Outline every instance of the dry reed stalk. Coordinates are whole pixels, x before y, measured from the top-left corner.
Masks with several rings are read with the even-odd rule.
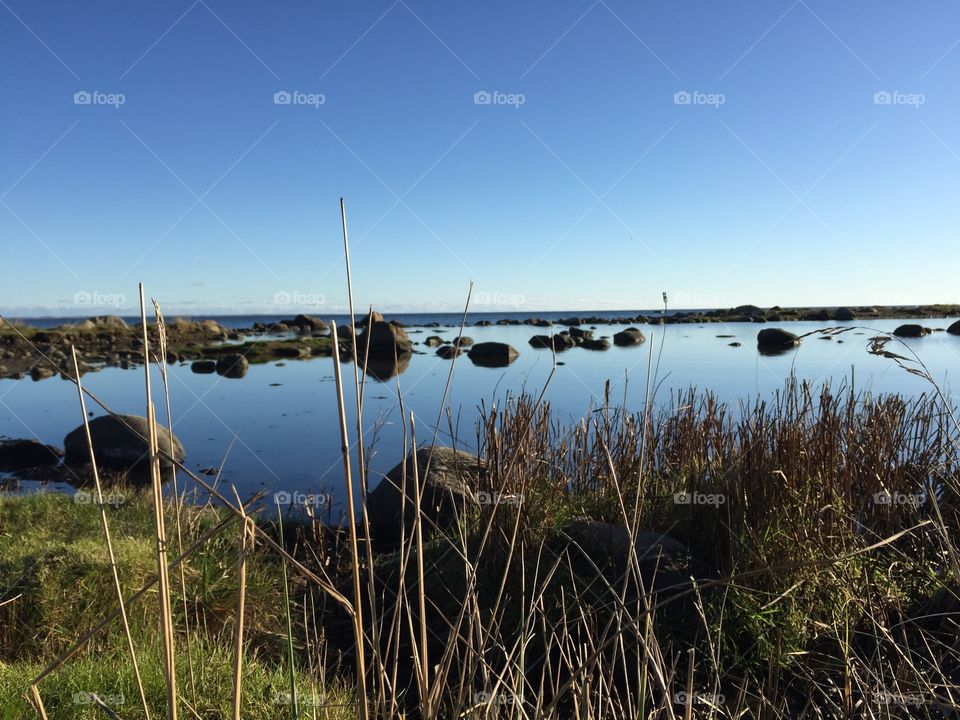
[[[31,698],[37,709],[42,720],[49,720],[36,682],[30,685]]]
[[[71,344],[71,352],[80,406],[92,473],[94,480],[98,507],[116,595],[128,650],[145,718],[150,719],[149,709],[142,681],[136,653],[124,603],[117,565],[104,503],[101,484],[92,440],[75,347]]]
[[[166,416],[166,423],[170,442],[169,455],[173,455],[173,436],[172,417],[167,366],[167,336],[165,322],[159,305],[156,300],[152,300],[157,324],[159,344],[158,362],[163,388]],[[197,699],[187,598],[185,574],[185,563],[179,566],[179,575],[189,675],[193,705],[197,705]],[[180,555],[183,550],[181,514],[182,499],[179,494],[176,468],[172,466],[170,474],[173,492],[177,546],[177,551]]]
[[[336,323],[331,322],[331,332],[334,348],[333,356],[338,408],[344,470],[348,520],[350,532],[351,554],[354,598],[353,605],[353,622],[357,656],[357,693],[360,715],[364,720],[368,719],[368,710],[366,692],[366,677],[365,644],[360,586],[359,554],[351,466],[349,439],[344,401],[342,379],[338,348],[338,339]]]
[[[165,681],[167,694],[167,720],[178,720],[174,646],[174,633],[170,600],[167,554],[167,542],[164,518],[164,507],[157,434],[157,426],[151,388],[150,371],[149,336],[146,318],[146,310],[144,288],[141,282],[139,288],[145,380],[148,432],[148,440],[155,520],[156,542],[156,560],[158,569],[160,616],[161,631],[163,636]]]
[[[248,548],[251,542],[251,521],[244,511],[238,553],[238,563],[237,568],[238,584],[234,644],[235,655],[234,664],[232,716],[234,720],[241,720],[240,712],[242,693],[242,675],[246,585]],[[243,504],[235,488],[231,486],[238,505],[242,508]]]
[[[368,479],[363,426],[363,390],[365,386],[365,375],[361,374],[357,345],[356,321],[352,288],[352,276],[350,260],[350,252],[344,199],[340,197],[340,208],[347,288],[348,304],[353,342],[351,344],[354,369],[354,384],[357,416],[356,421],[357,450],[359,461],[358,474],[360,490],[361,520],[364,528],[365,546],[367,566],[367,579],[371,618],[377,617],[375,585],[372,550],[370,543],[370,529],[367,509]],[[385,669],[380,657],[379,625],[372,621],[371,632],[372,658],[376,666],[375,681],[379,687],[375,704],[379,710],[382,698],[386,696]],[[372,305],[368,312],[366,343],[363,360],[365,366],[369,356],[370,331],[373,311]],[[335,339],[334,344],[334,353],[338,354],[339,348]]]

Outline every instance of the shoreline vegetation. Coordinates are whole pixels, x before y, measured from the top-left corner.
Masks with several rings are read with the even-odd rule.
[[[174,319],[164,327],[167,363],[190,362],[194,372],[243,377],[249,364],[332,356],[334,345],[326,319],[302,314],[274,323],[256,323],[248,328],[225,328],[215,319]],[[608,350],[611,346],[609,339],[592,337],[598,326],[731,323],[784,323],[808,321],[851,323],[859,319],[915,320],[958,317],[960,305],[818,308],[762,308],[751,305],[722,310],[635,315],[571,316],[550,321],[538,317],[489,319],[465,323],[463,327],[518,326],[565,329],[551,335],[532,335],[529,346],[559,352],[578,346],[591,350]],[[81,374],[109,367],[133,368],[143,361],[142,327],[110,315],[79,319],[61,326],[38,328],[4,318],[0,324],[0,379],[19,379],[29,375],[34,381],[64,374],[70,347],[76,347]],[[465,350],[473,363],[498,367],[511,363],[520,352],[501,343],[483,343],[477,348],[466,336],[450,339],[433,335],[421,341],[410,339],[403,323],[370,311],[370,332],[353,337],[351,327],[340,326],[338,342],[342,359],[359,358],[370,361],[369,372],[379,379],[388,379],[404,369],[412,353],[431,350],[448,361]],[[759,349],[777,351],[795,346],[796,336],[773,328],[758,333]],[[905,337],[918,337],[940,329],[960,336],[960,320],[945,328],[931,328],[915,323],[902,324],[894,332]],[[613,345],[639,345],[645,339],[640,329],[630,328],[613,336]],[[148,323],[149,342],[158,343],[160,338],[156,323]],[[432,321],[411,332],[420,333],[442,326]],[[369,317],[361,316],[355,325],[365,331]],[[771,344],[763,341],[777,332]]]
[[[436,446],[444,415],[431,427],[416,424],[397,385],[403,436],[401,448],[373,448],[361,422],[366,377],[389,378],[416,349],[406,330],[371,310],[350,329],[305,316],[272,327],[228,330],[210,321],[177,320],[147,324],[141,285],[141,322],[136,328],[113,316],[91,318],[72,328],[36,329],[3,323],[4,364],[24,348],[77,387],[83,424],[65,439],[65,459],[81,467],[76,493],[0,494],[0,718],[353,718],[684,718],[953,717],[960,704],[960,465],[957,412],[910,349],[896,351],[899,338],[928,332],[915,322],[871,339],[867,351],[929,381],[930,391],[911,398],[788,380],[781,391],[732,406],[695,387],[655,404],[654,343],[648,343],[647,398],[639,412],[618,406],[609,393],[579,421],[562,424],[544,396],[553,374],[538,394],[507,395],[481,407],[474,456],[457,445],[453,418],[447,418],[452,447]],[[334,364],[346,505],[335,518],[332,507],[277,487],[242,500],[235,488],[188,469],[171,424],[167,363],[189,361],[194,370],[242,378],[250,361],[273,360],[277,352],[292,359],[330,354]],[[127,367],[157,362],[163,383],[156,393],[145,371],[147,417],[119,415],[82,385],[91,359]],[[812,334],[836,335],[854,329],[855,312],[807,319],[801,312],[745,307],[701,317],[645,317],[645,322],[776,322],[810,319],[840,323],[799,336],[763,323],[757,344],[780,352]],[[460,331],[452,341],[427,336],[420,347],[447,348],[451,364],[443,404],[461,351],[475,364],[505,366],[519,351],[501,342],[475,342]],[[589,346],[598,317],[557,320],[570,329],[530,339],[540,353]],[[20,448],[25,469],[61,466],[57,448]],[[382,478],[370,475],[372,451],[396,453],[398,464]],[[639,327],[615,334],[614,344],[637,347],[646,341]],[[346,406],[355,395],[358,421],[348,429]],[[85,397],[107,413],[89,421]],[[937,306],[936,316],[953,316],[957,307]]]
[[[184,717],[230,717],[237,636],[242,633],[243,718],[355,718],[360,693],[371,717],[642,717],[646,718],[949,717],[960,702],[960,655],[956,643],[960,606],[960,468],[955,421],[936,392],[910,399],[795,383],[737,413],[702,390],[680,393],[663,411],[632,414],[607,402],[570,427],[558,424],[549,404],[524,394],[487,409],[479,425],[480,454],[421,445],[364,499],[356,540],[305,505],[281,507],[281,519],[255,513],[271,500],[253,497],[241,513],[169,497],[163,505],[168,533],[176,533],[170,587],[178,691]],[[109,524],[150,717],[165,715],[164,659],[157,638],[157,590],[132,598],[155,577],[153,497],[121,481],[105,490],[103,503],[50,492],[0,498],[0,717],[31,717],[30,684],[47,666],[58,668],[39,684],[50,718],[118,717],[145,717],[121,626],[114,618],[60,666],[58,661],[116,608],[100,511]],[[249,521],[259,529],[238,562],[238,543]],[[364,648],[366,682],[358,683],[356,631]],[[353,572],[362,579],[355,597]]]

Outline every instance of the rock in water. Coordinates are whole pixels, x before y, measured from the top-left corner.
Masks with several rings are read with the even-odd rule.
[[[779,328],[767,328],[760,331],[757,336],[758,349],[762,352],[773,353],[783,352],[788,349],[799,345],[800,339],[794,334]]]
[[[590,338],[583,341],[580,346],[585,349],[595,351],[607,351],[611,346],[610,341],[604,338],[595,339]]]
[[[960,335],[960,319],[952,324],[947,328],[947,333],[955,335]]]
[[[918,324],[905,324],[899,326],[893,331],[893,335],[898,337],[913,338],[918,338],[930,333],[931,330]]]
[[[213,374],[216,370],[216,362],[212,360],[196,360],[191,365],[191,372],[199,374]]]
[[[494,342],[484,342],[473,345],[468,352],[468,356],[472,362],[476,365],[487,367],[503,367],[507,366],[519,357],[519,352],[514,348],[506,343]]]
[[[0,471],[15,471],[30,468],[51,466],[59,463],[62,454],[59,449],[33,440],[12,440],[8,441],[0,441]]]
[[[89,422],[95,457],[99,466],[121,471],[149,471],[148,425],[145,417],[128,415],[108,416],[95,418]],[[84,426],[80,425],[64,438],[65,460],[68,464],[81,465],[89,461],[89,454]],[[159,448],[168,452],[180,463],[185,457],[184,447],[174,435],[171,448],[171,436],[167,429],[158,425],[157,430]],[[161,467],[168,470],[171,463],[161,455]]]
[[[216,373],[224,377],[235,379],[242,378],[247,374],[249,367],[249,362],[246,357],[240,354],[228,354],[219,358],[216,363]]]
[[[630,327],[622,331],[614,334],[613,339],[615,345],[623,347],[639,345],[644,342],[646,338],[637,328]]]
[[[440,346],[436,351],[436,355],[443,359],[451,359],[461,354],[460,348],[449,345]]]
[[[421,507],[424,514],[423,530],[447,527],[457,517],[457,509],[474,501],[474,491],[485,470],[484,462],[475,455],[447,447],[421,448],[416,451],[417,472],[422,486]],[[404,484],[404,462],[396,465],[368,495],[367,509],[375,542],[388,545],[398,543],[404,527],[408,538],[413,527],[416,510],[413,482],[413,453],[406,460],[406,478]]]
[[[834,314],[834,319],[838,321],[851,321],[857,318],[851,309],[845,307],[841,307],[836,310]]]
[[[412,343],[406,331],[392,323],[375,320],[365,331],[356,338],[356,348],[358,356],[362,358],[367,354],[371,358],[389,358],[407,356],[412,355]]]

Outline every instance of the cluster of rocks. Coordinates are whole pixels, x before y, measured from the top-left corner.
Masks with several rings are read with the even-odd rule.
[[[90,453],[85,425],[80,425],[65,436],[63,450],[37,441],[20,439],[0,441],[0,472],[13,473],[23,477],[37,479],[56,479],[78,485],[89,480]],[[149,481],[149,448],[147,440],[149,427],[146,417],[130,415],[105,415],[89,420],[89,433],[98,469],[112,473],[106,477],[115,478],[122,476],[137,485]],[[173,466],[170,458],[181,463],[185,457],[184,445],[169,430],[157,424],[157,445],[162,450],[160,465],[162,470],[169,471]]]
[[[475,326],[510,325],[528,325],[538,327],[594,325],[665,324],[759,322],[816,321],[833,321],[848,322],[860,318],[938,318],[960,315],[960,306],[948,305],[876,307],[869,306],[826,308],[786,308],[775,306],[766,309],[750,304],[726,309],[718,309],[706,311],[685,311],[632,315],[565,317],[554,321],[533,317],[523,319],[505,318],[496,321],[482,320],[475,322]]]
[[[611,343],[607,336],[595,337],[592,329],[584,329],[579,326],[574,325],[553,335],[536,335],[530,338],[529,343],[532,347],[540,349],[550,349],[557,353],[576,347],[594,351],[606,351],[611,347]],[[623,347],[639,345],[645,341],[645,336],[636,327],[629,327],[613,335],[613,344]]]

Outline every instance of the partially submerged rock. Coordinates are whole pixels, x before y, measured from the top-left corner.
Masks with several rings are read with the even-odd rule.
[[[32,440],[19,439],[0,441],[0,471],[15,471],[37,467],[44,467],[59,464],[63,453],[58,448]]]
[[[630,327],[622,331],[615,333],[613,337],[614,344],[618,346],[625,347],[638,345],[644,342],[646,338],[638,328]]]
[[[931,329],[917,324],[904,324],[897,327],[893,332],[894,336],[906,338],[918,338],[931,333]]]
[[[245,356],[241,354],[227,354],[220,357],[216,362],[216,373],[226,378],[237,379],[242,378],[247,374],[249,367],[249,362]]]
[[[468,355],[471,361],[476,365],[487,367],[503,367],[507,366],[519,357],[519,352],[514,348],[508,344],[499,342],[484,342],[473,345],[469,350]]]
[[[769,353],[774,354],[783,352],[800,344],[800,338],[796,335],[780,328],[766,328],[758,332],[757,338],[758,350],[763,353]]]
[[[956,335],[960,335],[960,319],[950,325],[947,329],[946,332],[950,334]]]
[[[381,321],[373,321],[364,332],[357,336],[355,345],[358,357],[362,358],[366,355],[372,358],[391,358],[411,355],[413,350],[411,341],[404,329],[392,323]]]
[[[145,417],[130,415],[107,415],[92,419],[89,423],[94,452],[98,465],[121,471],[149,471],[148,423]],[[65,461],[72,465],[82,465],[90,461],[85,428],[80,425],[64,437]],[[181,462],[185,456],[184,445],[163,426],[158,425],[157,430],[159,448]],[[171,463],[161,455],[161,468],[169,469]]]

